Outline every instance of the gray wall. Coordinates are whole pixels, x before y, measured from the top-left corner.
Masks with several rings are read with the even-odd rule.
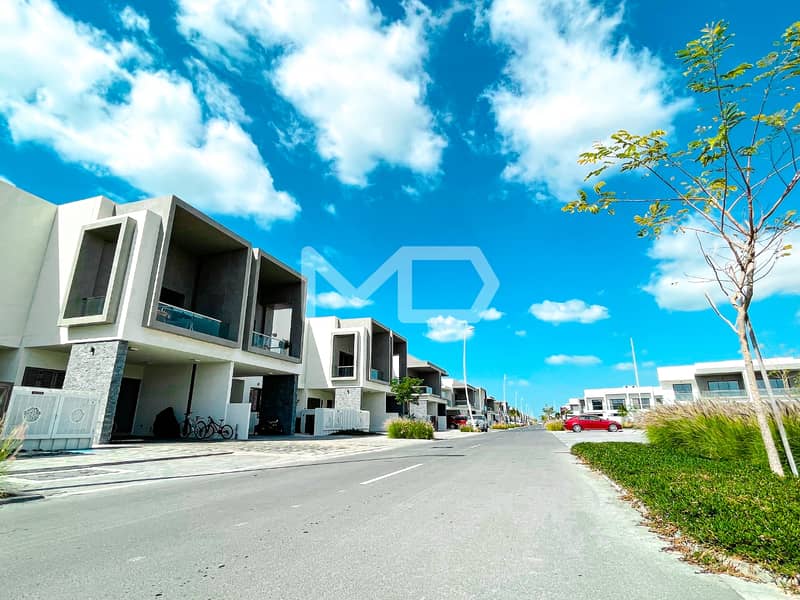
[[[93,392],[97,394],[100,404],[98,412],[99,418],[92,443],[104,443],[109,442],[128,349],[128,341],[120,340],[104,342],[93,342],[73,345],[71,349],[64,382],[63,389]]]
[[[182,308],[191,308],[198,268],[198,257],[188,252],[182,248],[174,244],[170,244],[163,276],[162,286],[185,295],[185,306]]]
[[[291,435],[294,431],[296,412],[297,388],[297,375],[292,375],[263,376],[262,390],[261,411],[259,415],[259,422],[263,424],[268,420],[279,419],[285,433]]]
[[[200,268],[197,274],[194,305],[192,310],[222,320],[223,326],[228,325],[227,335],[223,330],[223,336],[236,341],[240,327],[247,269],[248,249],[242,249],[203,257],[200,261]]]
[[[382,370],[384,380],[390,380],[392,371],[392,341],[391,336],[388,332],[378,331],[373,333],[372,342],[372,349],[371,368]]]

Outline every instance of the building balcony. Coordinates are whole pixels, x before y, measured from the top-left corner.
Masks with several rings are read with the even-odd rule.
[[[159,302],[156,319],[165,324],[216,337],[227,337],[228,325],[217,319],[163,302]]]
[[[415,386],[414,389],[415,393],[419,395],[432,395],[434,394],[433,389],[432,387],[423,385],[421,386]]]
[[[288,356],[290,344],[288,340],[264,334],[259,332],[253,331],[251,335],[251,347],[258,348],[267,351]]]
[[[382,382],[388,381],[385,379],[385,375],[383,371],[379,369],[371,368],[370,371],[370,379],[378,381],[384,381]]]

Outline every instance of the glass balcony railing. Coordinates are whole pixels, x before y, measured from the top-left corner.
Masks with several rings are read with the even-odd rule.
[[[216,337],[222,337],[224,333],[223,323],[220,320],[185,309],[162,302],[158,303],[157,320],[166,324]]]
[[[72,318],[96,315],[101,315],[103,312],[106,296],[95,296],[91,297],[75,298],[68,303],[66,314],[67,318]]]
[[[288,355],[289,349],[289,344],[288,340],[278,338],[254,331],[251,337],[251,346],[279,354]]]
[[[334,372],[336,377],[354,377],[354,366],[339,366],[335,367]]]
[[[370,379],[374,380],[385,381],[384,372],[378,369],[371,368],[370,371]]]
[[[433,391],[432,387],[428,386],[416,386],[414,387],[415,393],[416,393],[420,395],[433,395]]]

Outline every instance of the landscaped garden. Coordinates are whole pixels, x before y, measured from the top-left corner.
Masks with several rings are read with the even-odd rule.
[[[650,444],[626,443],[579,443],[571,451],[589,465],[600,470],[643,503],[656,525],[667,529],[676,527],[681,533],[704,546],[759,565],[800,587],[800,479],[789,475],[781,478],[770,471],[752,406],[744,403],[702,403],[658,408],[643,419]],[[800,409],[795,402],[782,405],[785,426],[794,452],[800,455]]]

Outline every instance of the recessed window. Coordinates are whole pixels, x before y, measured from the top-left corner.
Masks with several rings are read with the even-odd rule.
[[[337,378],[355,378],[356,333],[349,334],[337,334],[333,336],[333,352],[332,377]]]
[[[109,226],[86,229],[83,233],[72,280],[64,312],[64,318],[76,318],[103,314],[108,293],[110,289],[113,266],[122,227],[121,222]]]
[[[675,397],[677,401],[692,400],[693,396],[692,384],[688,383],[680,383],[678,384],[673,384],[673,390]]]

